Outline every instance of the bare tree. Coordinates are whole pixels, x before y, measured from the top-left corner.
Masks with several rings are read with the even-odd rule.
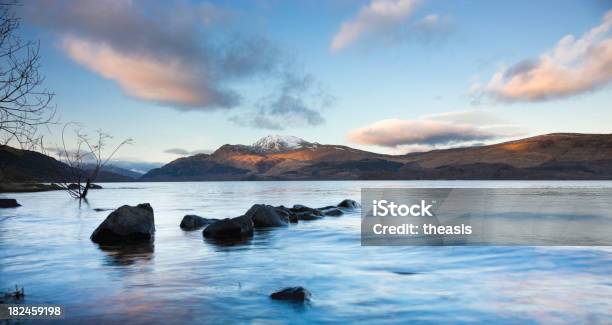
[[[53,121],[55,110],[50,104],[55,94],[42,87],[44,78],[39,72],[40,66],[39,43],[32,41],[24,41],[17,34],[20,22],[15,13],[16,1],[0,3],[0,144],[6,145],[12,142],[17,144],[23,149],[31,149],[39,143],[38,128]]]
[[[93,139],[79,127],[74,123],[66,123],[62,131],[62,147],[59,151],[59,158],[69,166],[68,170],[61,173],[61,177],[62,181],[60,185],[63,188],[74,198],[79,199],[86,199],[89,190],[101,171],[123,145],[132,144],[132,139],[127,139],[122,141],[110,150],[106,150],[108,141],[112,140],[112,136],[100,130],[96,131],[96,135]],[[66,141],[66,132],[70,126],[74,126],[75,143],[73,149],[69,149],[69,145]]]

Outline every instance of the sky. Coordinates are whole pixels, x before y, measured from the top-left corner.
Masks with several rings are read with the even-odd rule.
[[[41,71],[46,77],[44,86],[54,92],[59,124],[43,131],[49,148],[60,143],[62,123],[75,122],[90,132],[101,129],[114,136],[114,143],[130,137],[134,143],[121,149],[115,158],[128,161],[167,162],[185,155],[212,151],[224,144],[250,144],[268,134],[293,135],[312,142],[346,145],[371,151],[394,154],[460,146],[486,144],[554,132],[612,133],[612,1],[511,1],[373,0],[285,1],[277,0],[187,1],[91,0],[77,1],[28,1],[18,10],[22,19],[21,38],[40,41]]]

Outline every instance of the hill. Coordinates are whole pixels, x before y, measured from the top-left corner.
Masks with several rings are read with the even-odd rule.
[[[63,180],[65,176],[70,172],[70,167],[64,163],[53,158],[38,152],[18,149],[8,146],[0,145],[0,181],[5,182],[58,182]],[[102,170],[97,177],[96,182],[117,182],[134,181],[134,178],[116,173],[116,166],[113,170]]]
[[[252,145],[224,145],[210,155],[197,155],[178,159],[160,168],[152,170],[140,179],[146,181],[244,180],[306,180],[401,179],[549,179],[553,180],[570,179],[612,179],[612,134],[590,134],[556,133],[486,146],[440,150],[402,155],[384,155],[338,145],[324,145],[310,142],[294,137],[270,136],[259,140]]]

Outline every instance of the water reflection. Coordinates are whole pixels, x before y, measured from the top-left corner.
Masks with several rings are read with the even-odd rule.
[[[213,238],[209,238],[203,237],[204,242],[211,245],[215,246],[219,248],[219,250],[230,250],[226,248],[233,247],[240,247],[249,246],[252,241],[252,237],[232,238],[221,239]]]
[[[149,242],[118,245],[99,245],[100,250],[106,254],[106,265],[115,266],[128,266],[137,263],[148,263],[153,259],[154,253],[154,245],[152,241],[147,241]]]

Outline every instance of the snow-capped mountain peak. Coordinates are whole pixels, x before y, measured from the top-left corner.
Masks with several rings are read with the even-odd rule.
[[[303,139],[293,136],[269,135],[260,139],[254,143],[253,143],[252,147],[259,151],[266,152],[277,152],[298,149],[311,144]]]

